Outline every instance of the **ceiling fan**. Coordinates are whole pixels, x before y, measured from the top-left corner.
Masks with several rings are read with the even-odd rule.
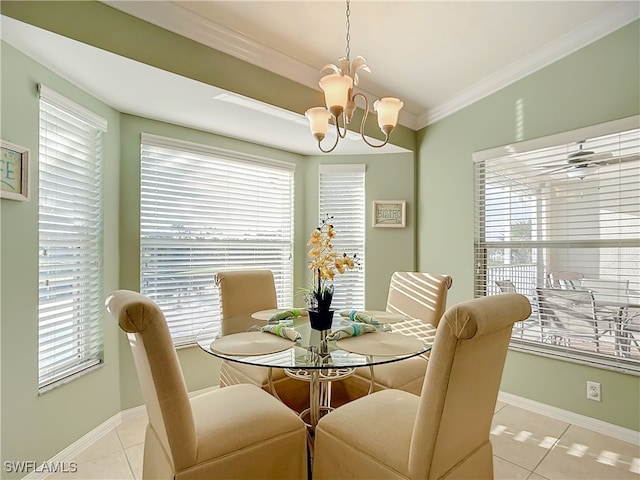
[[[619,156],[615,156],[610,152],[597,152],[583,149],[584,140],[577,142],[579,149],[566,156],[566,165],[542,165],[540,168],[550,169],[544,173],[549,174],[560,172],[564,172],[570,177],[574,177],[583,178],[596,172],[600,166],[622,163],[639,160],[640,154],[637,153]]]

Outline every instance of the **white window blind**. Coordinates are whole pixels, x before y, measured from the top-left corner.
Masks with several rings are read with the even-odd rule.
[[[40,94],[39,201],[39,305],[38,309],[39,387],[42,391],[103,362],[102,318],[104,308],[102,282],[103,240],[102,183],[103,134],[107,126],[106,121],[41,84]]]
[[[337,165],[319,165],[319,208],[320,220],[330,216],[336,231],[336,236],[333,242],[335,252],[356,255],[359,264],[355,269],[336,275],[334,282],[335,290],[331,308],[338,310],[348,308],[363,309],[365,305],[364,285],[365,251],[364,247],[365,233],[365,165],[357,164],[341,164]]]
[[[530,319],[515,326],[511,343],[512,348],[629,372],[640,373],[640,133],[638,117],[627,119],[475,154],[475,250],[476,268],[475,291],[477,296],[499,294],[501,290],[497,282],[503,282],[502,291],[512,289],[529,296],[534,311]]]
[[[279,306],[293,305],[293,164],[246,156],[209,147],[143,133],[141,151],[141,292],[156,301],[165,313],[174,343],[179,345],[192,343],[203,326],[220,320],[219,298],[212,278],[217,271],[243,269],[270,269],[274,274]]]

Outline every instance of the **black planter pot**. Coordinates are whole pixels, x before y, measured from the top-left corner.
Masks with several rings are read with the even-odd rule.
[[[323,330],[327,330],[331,329],[334,312],[333,310],[323,310],[321,311],[308,309],[310,324],[313,329],[321,331]]]

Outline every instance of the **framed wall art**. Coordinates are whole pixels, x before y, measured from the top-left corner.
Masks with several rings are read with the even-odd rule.
[[[24,201],[29,200],[29,149],[1,140],[0,149],[1,149],[0,162],[0,198],[13,200]]]
[[[400,228],[404,228],[406,225],[406,201],[396,200],[377,200],[373,202],[373,227]]]

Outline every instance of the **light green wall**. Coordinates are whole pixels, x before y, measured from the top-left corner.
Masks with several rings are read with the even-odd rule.
[[[404,127],[393,133],[393,141],[411,150],[417,143],[420,147],[416,161],[413,153],[342,158],[315,156],[308,158],[127,115],[120,115],[7,46],[2,44],[2,138],[31,148],[34,167],[37,163],[37,98],[34,83],[41,81],[109,119],[107,142],[105,251],[109,260],[105,267],[105,290],[138,287],[138,141],[141,130],[286,159],[296,162],[296,286],[306,286],[305,254],[307,233],[317,222],[317,164],[323,162],[367,163],[367,307],[382,307],[391,271],[416,268],[452,274],[454,280],[449,305],[473,296],[473,184],[471,157],[473,151],[614,119],[638,113],[638,22],[631,26],[423,130],[417,136]],[[1,201],[1,305],[2,459],[46,460],[120,410],[139,404],[141,399],[127,341],[108,317],[105,322],[106,367],[38,398],[37,393],[37,202],[37,168],[33,168],[31,182],[32,202]],[[297,112],[318,101],[316,92],[148,25],[95,2],[1,2],[2,12],[98,46]],[[636,377],[510,352],[502,387],[507,391],[638,430],[638,383]],[[219,364],[193,347],[178,351],[190,391],[217,383]],[[371,201],[375,199],[408,199],[408,228],[403,230],[370,228]],[[585,378],[603,383],[603,404],[583,404]],[[521,102],[523,115],[517,114]]]
[[[418,266],[420,270],[439,272],[451,274],[454,280],[449,296],[450,305],[473,297],[474,264],[473,251],[473,175],[472,152],[639,114],[640,109],[639,21],[636,21],[599,41],[450,116],[418,132]],[[640,383],[637,377],[521,353],[509,352],[502,385],[504,391],[640,431]],[[596,380],[602,383],[603,403],[585,401],[586,380]]]
[[[105,262],[103,283],[106,292],[118,287],[118,236],[119,114],[61,79],[3,42],[1,48],[1,109],[0,126],[2,139],[31,149],[31,201],[21,202],[2,199],[0,203],[0,234],[1,244],[0,261],[1,295],[0,302],[1,348],[1,432],[2,460],[45,460],[109,418],[120,409],[118,331],[114,322],[104,322],[105,366],[64,386],[39,396],[37,365],[38,245],[38,128],[39,108],[37,84],[42,83],[88,108],[108,120],[108,132],[105,137],[104,188],[104,258],[115,260]]]

